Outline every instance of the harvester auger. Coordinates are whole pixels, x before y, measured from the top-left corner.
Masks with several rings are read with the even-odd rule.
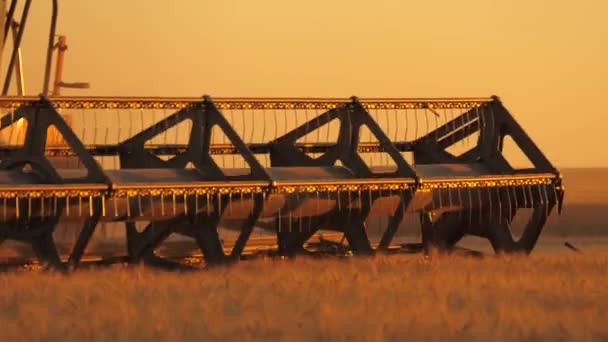
[[[198,248],[206,265],[238,260],[251,247],[254,231],[262,231],[264,241],[280,255],[293,255],[309,249],[307,242],[318,232],[334,231],[344,238],[346,250],[358,255],[400,249],[393,241],[406,215],[418,215],[424,251],[434,248],[449,252],[464,235],[474,235],[488,239],[496,252],[531,252],[547,219],[556,205],[561,208],[564,193],[560,175],[497,98],[435,99],[257,99],[217,98],[46,98],[2,97],[0,103],[3,110],[0,131],[0,241],[16,240],[31,246],[35,260],[56,267],[74,266],[93,258],[165,265],[177,262],[162,246],[171,243],[175,255],[186,257]],[[503,144],[508,136],[531,163],[530,167],[517,169],[504,157]],[[519,239],[510,233],[516,212],[527,209],[532,212]],[[374,217],[384,217],[382,230],[371,226]],[[20,252],[2,260],[28,260]],[[233,232],[229,240],[220,236],[224,231]],[[73,123],[66,124],[62,115],[69,115]]]

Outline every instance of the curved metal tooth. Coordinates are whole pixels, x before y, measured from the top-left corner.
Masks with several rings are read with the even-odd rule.
[[[131,212],[130,199],[128,193],[125,198],[126,198],[126,202],[127,216],[128,217],[130,218],[131,216]]]
[[[161,191],[160,197],[161,211],[161,216],[164,217],[165,215],[165,206],[164,199],[164,195]]]
[[[506,189],[507,199],[508,205],[508,209],[509,211],[506,219],[506,223],[509,224],[511,223],[511,219],[513,214],[513,210],[511,196],[511,191],[509,190],[509,186],[507,186]]]
[[[173,216],[175,216],[177,215],[176,198],[176,194],[174,191],[172,194],[172,210]]]
[[[491,194],[491,189],[490,187],[486,187],[488,200],[488,205],[489,209],[488,212],[490,213],[488,221],[490,221],[487,223],[489,223],[494,220],[493,219],[494,212],[493,211],[493,202]]]
[[[206,208],[207,216],[210,216],[211,214],[211,204],[210,195],[207,191],[206,196]]]
[[[103,195],[101,196],[102,206],[102,216],[105,217],[106,215],[106,200],[105,195]]]
[[[472,199],[471,188],[467,188],[467,193],[469,202],[468,211],[468,224],[470,225],[472,224],[473,206]]]
[[[465,210],[465,204],[462,197],[461,189],[460,187],[456,187],[458,200],[459,205],[462,209],[458,211],[459,220],[462,219],[462,215],[464,210]]]
[[[232,215],[233,213],[233,211],[232,206],[233,208],[232,201],[232,192],[229,192],[228,195],[228,200],[229,214]]]
[[[478,197],[478,206],[479,204],[478,213],[478,220],[480,225],[482,224],[483,218],[483,213],[482,192],[481,187],[477,187]]]
[[[277,228],[278,232],[282,232],[282,228],[281,221],[282,221],[281,214],[281,208],[279,207],[277,214]]]
[[[497,186],[496,189],[497,196],[498,212],[498,224],[501,224],[502,222],[503,211],[502,204],[502,196],[500,191],[500,187]]]
[[[42,196],[40,198],[40,215],[42,219],[44,219],[46,214],[45,210],[46,210],[45,206],[46,198]]]
[[[198,215],[200,207],[199,209],[199,200],[198,193],[195,193],[195,216]]]
[[[187,195],[185,192],[183,195],[183,199],[184,215],[188,216],[188,202]]]
[[[515,208],[517,209],[520,208],[519,203],[519,201],[516,189],[515,187],[512,188],[513,192],[513,196],[515,204]]]
[[[341,201],[341,190],[338,190],[337,193],[336,198],[337,196],[337,205],[338,211],[341,211],[342,210]]]
[[[113,196],[114,202],[114,216],[117,217],[118,217],[118,198],[115,192]]]

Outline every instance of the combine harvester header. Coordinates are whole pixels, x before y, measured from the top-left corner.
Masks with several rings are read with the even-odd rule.
[[[423,241],[416,246],[427,252],[433,247],[449,253],[466,234],[487,238],[497,252],[531,252],[553,207],[561,208],[564,192],[559,173],[496,97],[456,99],[359,99],[181,98],[137,98],[61,97],[61,88],[88,88],[85,82],[65,83],[62,76],[67,37],[55,35],[59,1],[53,0],[42,96],[26,98],[20,47],[32,1],[0,1],[2,38],[0,45],[2,51],[11,30],[13,46],[5,70],[0,109],[0,264],[28,261],[22,247],[28,244],[38,262],[57,268],[73,267],[94,256],[106,260],[172,265],[178,262],[161,248],[172,240],[179,256],[192,255],[192,245],[199,250],[206,264],[216,264],[241,258],[256,227],[263,232],[263,240],[282,256],[309,251],[324,251],[328,241],[316,245],[309,241],[318,232],[335,231],[344,241],[328,245],[340,253],[369,254],[399,250],[411,251],[411,246],[392,243],[406,217],[416,216]],[[505,156],[506,141],[512,141],[531,163],[528,168],[518,169]],[[528,210],[530,216],[519,238],[513,238],[516,213]],[[53,53],[57,52],[53,91],[49,91]],[[18,97],[7,96],[14,75]],[[232,239],[219,238],[227,231],[233,231]],[[3,250],[18,251],[5,258]],[[18,8],[22,8],[20,20],[16,20]]]
[[[340,232],[347,242],[347,249],[358,255],[387,251],[406,213],[419,215],[424,250],[435,247],[449,252],[465,234],[487,238],[497,252],[531,252],[553,207],[561,207],[564,192],[560,175],[497,98],[437,99],[253,99],[215,98],[49,98],[3,97],[0,102],[5,114],[1,119],[0,208],[0,238],[29,242],[40,261],[58,267],[79,264],[98,222],[124,222],[126,234],[125,260],[132,262],[169,263],[153,251],[173,233],[194,239],[207,264],[239,259],[256,225],[276,236],[278,254],[293,255],[303,250],[310,237],[320,230]],[[77,238],[66,259],[61,257],[52,235],[59,222],[80,222]],[[508,136],[533,164],[529,169],[515,169],[503,155],[503,143]],[[510,229],[517,210],[533,209],[520,238],[514,240]],[[389,217],[378,242],[372,243],[365,224],[374,216]],[[239,232],[231,249],[227,250],[218,233],[221,224]],[[59,143],[49,144],[48,133],[59,134]],[[65,124],[64,116],[71,117],[72,125]]]

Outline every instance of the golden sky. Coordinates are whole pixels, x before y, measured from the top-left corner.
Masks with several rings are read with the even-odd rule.
[[[608,94],[608,0],[566,0],[465,0],[405,1],[317,0],[297,1],[263,0],[182,1],[136,0],[62,0],[60,4],[59,33],[68,36],[69,49],[66,58],[65,81],[89,81],[93,87],[88,90],[65,90],[64,95],[77,95],[228,96],[429,97],[488,96],[496,93],[551,160],[559,167],[608,166],[608,148],[603,148],[608,111],[602,105]],[[27,93],[40,93],[51,2],[38,0],[33,5],[23,46]]]

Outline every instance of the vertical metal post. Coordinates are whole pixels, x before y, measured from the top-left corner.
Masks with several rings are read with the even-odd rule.
[[[48,91],[50,79],[52,57],[54,46],[54,41],[56,29],[56,25],[58,13],[58,0],[52,0],[52,15],[48,42],[46,63],[43,90],[42,95],[48,95]],[[29,3],[32,0],[28,0]]]
[[[57,55],[55,73],[55,77],[53,87],[52,96],[60,96],[60,92],[62,83],[62,77],[65,52],[67,49],[67,41],[66,36],[59,36],[58,41],[55,47],[57,48]]]

